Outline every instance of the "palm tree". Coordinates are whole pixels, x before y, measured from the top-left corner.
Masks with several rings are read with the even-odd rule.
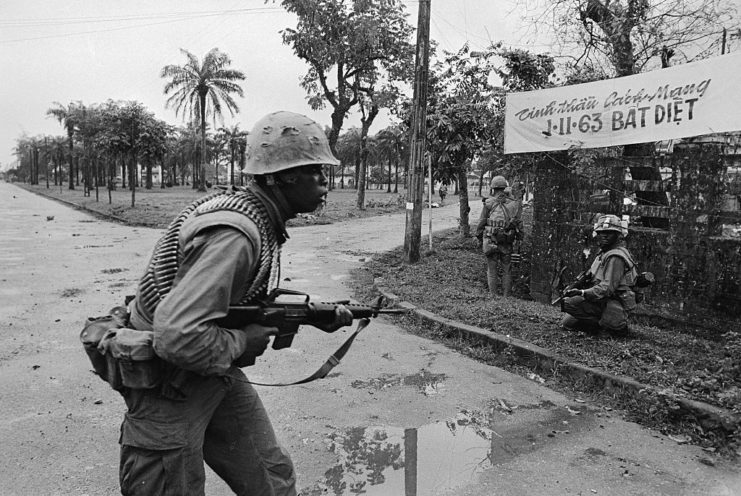
[[[376,134],[376,138],[379,155],[382,159],[386,160],[388,164],[388,185],[387,192],[391,193],[391,168],[393,163],[396,172],[395,179],[394,193],[398,193],[398,174],[400,163],[405,162],[406,164],[408,137],[404,130],[400,125],[388,127]]]
[[[235,160],[239,158],[242,142],[246,140],[247,132],[240,129],[238,124],[228,127],[223,127],[219,130],[223,137],[230,154],[230,183],[233,187],[235,184],[235,173],[234,168]]]
[[[359,166],[361,155],[361,131],[356,127],[352,127],[346,132],[339,136],[336,147],[336,156],[340,160],[342,165],[341,170],[341,181],[340,179],[341,188],[344,188],[344,168],[346,164],[353,164],[354,172],[353,187],[357,187],[358,179]]]
[[[243,95],[243,89],[235,82],[246,78],[241,71],[229,68],[231,60],[227,54],[220,52],[216,47],[205,55],[202,65],[197,57],[185,49],[180,50],[188,59],[184,66],[168,65],[162,68],[160,76],[169,79],[164,88],[164,94],[173,93],[167,100],[166,106],[174,106],[177,115],[182,109],[184,118],[188,116],[198,120],[201,130],[200,191],[205,191],[206,133],[206,116],[222,119],[222,102],[233,116],[239,109],[231,94]]]
[[[55,107],[51,108],[46,111],[47,115],[55,117],[67,132],[69,152],[69,189],[74,191],[73,151],[73,140],[76,129],[79,106],[81,106],[81,103],[69,103],[66,107],[58,102],[54,102]]]

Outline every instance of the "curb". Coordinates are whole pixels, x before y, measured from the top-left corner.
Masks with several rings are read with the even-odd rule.
[[[399,301],[399,297],[378,284],[378,279],[374,284],[374,288],[389,301],[389,305],[409,310],[415,316],[426,322],[456,333],[474,341],[485,342],[498,350],[509,349],[516,354],[521,364],[533,369],[546,372],[553,376],[566,376],[571,379],[580,381],[587,380],[591,383],[604,389],[625,393],[639,400],[648,392],[665,397],[675,402],[680,412],[691,415],[705,429],[721,429],[731,432],[741,428],[741,417],[726,409],[702,402],[680,397],[660,391],[655,387],[641,383],[629,377],[619,376],[572,362],[548,350],[519,339],[508,337],[491,331],[452,320],[419,308],[409,302]]]

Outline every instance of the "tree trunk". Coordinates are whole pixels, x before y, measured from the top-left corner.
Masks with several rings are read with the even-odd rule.
[[[358,209],[365,210],[365,187],[367,183],[366,181],[368,152],[367,145],[367,141],[369,129],[379,112],[379,106],[373,104],[372,103],[366,118],[364,111],[361,119],[361,147],[360,156],[361,154],[360,166],[361,170],[358,176],[362,183],[358,185],[358,195],[356,205]],[[364,108],[361,104],[361,110]]]
[[[75,189],[74,184],[74,178],[73,155],[73,137],[72,133],[68,133],[69,147],[69,182],[68,189],[73,190]]]
[[[360,158],[357,170],[357,190],[356,207],[360,210],[365,210],[365,205],[366,173],[368,151],[365,143],[367,138],[365,136],[361,136],[361,148],[359,156]]]
[[[235,157],[234,148],[230,146],[230,168],[231,178],[230,182],[231,186],[235,186],[234,175],[234,169]]]
[[[458,173],[459,192],[459,212],[460,216],[459,223],[459,233],[464,237],[469,237],[470,235],[469,215],[470,211],[467,182],[467,173],[465,168],[461,168]]]
[[[205,107],[206,103],[206,94],[199,94],[200,106],[201,143],[200,166],[200,179],[198,189],[198,191],[203,192],[207,191],[206,186],[205,174],[206,152],[206,125],[205,121],[206,111]]]
[[[130,176],[129,180],[131,192],[131,207],[133,208],[135,205],[136,178],[136,155],[133,149],[131,151],[131,156],[130,161],[131,159],[129,170],[130,168]]]
[[[94,178],[96,197],[96,202],[100,201],[99,200],[99,166],[97,158],[94,162],[94,168],[95,180]]]

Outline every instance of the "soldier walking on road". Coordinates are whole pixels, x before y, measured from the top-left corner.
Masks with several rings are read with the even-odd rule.
[[[441,185],[438,191],[440,196],[441,206],[443,205],[448,192],[447,187],[445,184]]]
[[[239,329],[221,327],[218,320],[226,316],[230,305],[245,305],[263,298],[278,281],[280,247],[287,239],[284,222],[300,213],[315,211],[327,195],[327,179],[322,166],[339,164],[331,152],[323,129],[305,116],[288,112],[275,112],[258,121],[248,138],[248,155],[245,171],[256,178],[245,190],[228,191],[194,203],[172,222],[165,237],[158,243],[130,308],[130,327],[153,332],[153,349],[162,364],[160,381],[150,388],[122,388],[128,410],[121,428],[120,484],[123,495],[204,495],[204,461],[239,495],[295,495],[295,473],[290,457],[277,440],[267,414],[254,387],[248,383],[240,367],[250,363],[266,349],[270,338],[279,329],[251,323]],[[327,333],[352,323],[352,313],[340,304],[330,325],[316,325]]]
[[[506,193],[505,189],[508,185],[506,179],[502,176],[495,176],[490,183],[491,197],[485,200],[476,231],[476,236],[479,240],[487,261],[487,282],[490,295],[497,295],[500,278],[498,271],[502,271],[501,282],[503,296],[510,296],[512,287],[511,260],[514,241],[522,239],[522,209],[521,204]]]

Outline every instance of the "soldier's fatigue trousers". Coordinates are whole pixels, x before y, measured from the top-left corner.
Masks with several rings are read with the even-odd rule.
[[[497,294],[497,289],[500,279],[499,273],[500,267],[502,272],[501,280],[503,296],[510,296],[512,285],[511,262],[511,247],[506,253],[498,250],[486,256],[487,262],[487,281],[489,289],[489,293],[493,295]]]
[[[234,366],[225,377],[205,377],[191,374],[183,389],[184,399],[167,399],[160,394],[159,388],[128,390],[124,395],[128,410],[121,428],[120,484],[123,496],[204,496],[205,473],[204,461],[224,480],[237,495],[292,496],[296,494],[294,469],[291,459],[278,442],[264,407],[254,387],[244,381],[245,377],[241,370]]]
[[[564,300],[564,312],[568,314],[562,321],[562,325],[566,327],[575,328],[580,326],[585,327],[591,327],[598,326],[610,331],[621,331],[627,328],[628,313],[620,300],[611,298],[595,301],[590,301],[580,296],[574,296]]]

